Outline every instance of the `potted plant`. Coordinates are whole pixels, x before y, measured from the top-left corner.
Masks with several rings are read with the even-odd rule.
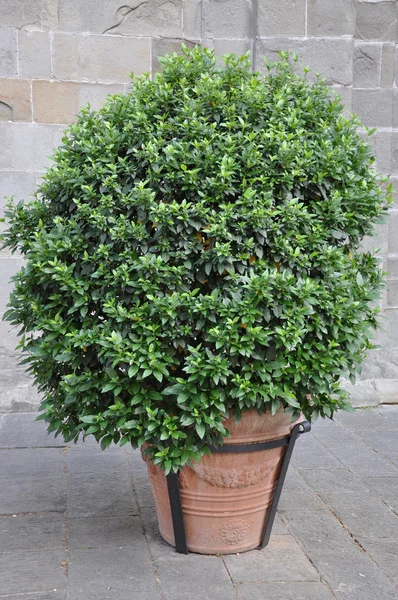
[[[41,417],[68,441],[92,434],[105,450],[111,443],[143,447],[154,487],[162,535],[173,543],[165,474],[178,472],[189,548],[199,552],[237,552],[257,546],[280,469],[283,448],[242,454],[210,453],[226,439],[229,444],[258,443],[287,436],[302,415],[309,420],[329,416],[350,405],[338,381],[344,373],[354,377],[370,345],[370,329],[377,327],[375,301],[383,281],[376,255],[359,251],[361,240],[369,234],[386,209],[391,193],[372,170],[373,154],[357,132],[358,119],[342,117],[342,106],[319,77],[314,84],[296,73],[285,52],[276,64],[266,63],[266,74],[252,73],[248,56],[225,56],[225,67],[218,67],[213,52],[197,48],[162,58],[163,72],[134,80],[130,94],[111,97],[100,111],[82,110],[77,122],[69,127],[33,202],[8,206],[5,244],[26,256],[26,264],[17,275],[6,318],[21,328],[20,348],[42,394]]]

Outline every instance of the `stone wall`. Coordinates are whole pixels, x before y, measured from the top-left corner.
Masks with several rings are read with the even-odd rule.
[[[125,91],[129,81],[129,73],[155,72],[159,67],[157,56],[180,47],[181,40],[191,43],[200,42],[218,53],[251,51],[255,68],[261,69],[262,55],[273,57],[279,49],[297,50],[302,64],[322,73],[343,98],[348,113],[353,111],[360,115],[364,125],[378,128],[373,140],[378,170],[390,174],[395,187],[398,180],[398,91],[395,86],[397,22],[398,7],[395,0],[134,0],[128,5],[116,0],[0,0],[0,212],[4,206],[3,195],[15,195],[16,199],[27,198],[32,193],[46,166],[53,148],[59,144],[64,127],[73,121],[79,108],[89,102],[94,109],[100,106],[108,94]],[[377,335],[382,348],[372,352],[363,371],[362,380],[351,390],[357,406],[398,401],[398,204],[394,204],[388,226],[381,226],[376,240],[366,242],[380,247],[385,269],[389,271],[388,287],[382,299],[384,330]],[[17,366],[16,339],[6,323],[0,323],[0,411],[33,410],[37,405],[37,396],[22,368]],[[3,250],[0,254],[0,316],[4,311],[10,289],[9,278],[21,266],[21,260]]]

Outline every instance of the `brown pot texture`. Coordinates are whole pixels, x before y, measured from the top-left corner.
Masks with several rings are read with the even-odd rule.
[[[247,551],[259,546],[270,508],[282,464],[285,447],[259,451],[236,453],[215,453],[203,456],[201,462],[194,462],[193,467],[185,466],[179,473],[179,482],[188,549],[192,552],[204,554],[229,554]],[[269,412],[260,416],[255,410],[244,411],[241,421],[237,425],[231,416],[224,423],[232,435],[224,441],[229,444],[246,444],[277,439],[288,435],[295,424],[291,422],[291,414],[280,411],[273,417]],[[147,464],[155,501],[160,533],[167,542],[174,546],[174,534],[165,473],[144,455]]]

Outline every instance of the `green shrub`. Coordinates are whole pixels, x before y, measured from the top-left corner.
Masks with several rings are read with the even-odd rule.
[[[307,418],[329,417],[349,403],[338,382],[342,374],[354,375],[370,346],[370,329],[377,326],[375,303],[383,280],[376,256],[358,251],[362,238],[372,232],[391,198],[372,168],[372,152],[356,131],[359,119],[342,117],[342,106],[319,77],[314,85],[291,68],[286,52],[276,64],[267,64],[267,74],[252,73],[248,57],[225,56],[225,68],[218,67],[212,52],[197,49],[162,58],[163,71],[151,80],[147,76],[134,80],[130,94],[111,97],[100,111],[83,110],[76,124],[69,127],[33,203],[8,206],[9,227],[4,242],[27,257],[26,265],[17,275],[6,318],[21,327],[21,347],[44,399],[40,409],[51,430],[72,441],[81,433],[94,435],[104,448],[113,443],[151,444],[154,458],[167,472],[199,457],[226,433],[222,423],[229,408],[238,416],[247,408],[276,411],[282,407],[297,417],[301,410]]]

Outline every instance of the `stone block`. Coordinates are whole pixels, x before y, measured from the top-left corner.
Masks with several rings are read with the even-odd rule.
[[[25,372],[23,368],[16,367],[12,368],[0,369],[0,387],[2,391],[0,397],[0,413],[9,412],[29,412],[37,410],[40,403],[40,398],[31,378]]]
[[[382,44],[381,72],[380,82],[380,86],[388,88],[393,86],[394,81],[395,69],[395,44],[392,43]]]
[[[377,406],[380,402],[379,395],[371,380],[363,380],[357,381],[355,385],[346,380],[342,380],[342,388],[349,393],[351,403],[354,407]]]
[[[191,40],[201,40],[202,36],[202,0],[185,0],[183,4],[183,38]]]
[[[366,236],[363,240],[361,246],[361,250],[365,252],[378,250],[378,254],[383,257],[387,256],[388,252],[388,231],[386,223],[381,225],[376,225],[375,227],[374,236]],[[383,169],[379,169],[380,171]]]
[[[89,103],[92,109],[97,110],[103,105],[108,95],[124,93],[124,86],[115,84],[94,84],[70,82],[63,82],[40,80],[33,80],[32,85],[33,109],[33,117],[35,122],[42,123],[59,123],[68,124],[76,121],[79,110],[84,107]]]
[[[381,378],[390,379],[398,379],[398,346],[386,349],[382,348],[378,349],[378,358],[381,369]]]
[[[20,355],[16,348],[18,342],[18,338],[16,334],[16,328],[12,329],[10,324],[2,320],[2,316],[0,313],[0,370],[15,369]]]
[[[99,81],[105,83],[125,83],[130,81],[130,73],[137,75],[150,71],[150,39],[114,36],[54,34],[54,75],[57,79],[68,80],[76,80]]]
[[[26,121],[30,122],[32,120],[31,99],[31,82],[25,79],[0,79],[0,121]]]
[[[354,4],[351,0],[333,0],[333,3],[328,0],[308,0],[307,11],[307,35],[323,37],[333,36],[354,35],[355,31],[355,20],[356,14]]]
[[[397,540],[382,538],[375,538],[363,540],[360,535],[358,540],[364,548],[365,547],[366,551],[376,564],[380,565],[383,571],[396,586],[398,586],[398,573],[397,566],[398,544]]]
[[[51,550],[63,550],[64,522],[64,515],[56,513],[47,513],[49,514],[27,515],[20,515],[16,518],[11,516],[0,519],[0,537],[2,541],[1,552],[28,552],[34,550],[38,551]],[[12,454],[12,451],[8,451],[6,459]]]
[[[361,549],[331,513],[318,511],[305,518],[300,513],[286,513],[285,519],[290,530],[300,542],[302,547],[322,576],[328,583],[335,596],[340,599],[357,598],[363,600],[372,600],[376,598],[386,600],[395,596],[395,588],[385,575]]]
[[[328,588],[326,584],[315,582],[295,582],[291,583],[283,582],[277,583],[269,583],[257,584],[253,583],[247,584],[241,584],[237,587],[238,597],[242,600],[298,600],[333,600],[334,597]]]
[[[319,581],[319,576],[316,570],[305,555],[295,540],[291,535],[280,535],[272,538],[267,548],[266,552],[245,553],[240,555],[229,555],[224,557],[225,562],[232,579],[235,583],[242,582],[271,582],[286,581],[290,582],[299,581]]]
[[[152,40],[152,73],[156,72],[161,71],[162,68],[158,58],[166,54],[170,54],[174,52],[182,56],[183,52],[181,47],[181,43],[184,42],[187,47],[191,48],[195,46],[195,43],[187,40],[177,39],[156,38]]]
[[[250,38],[252,35],[253,24],[252,23],[252,0],[228,0],[228,2],[224,2],[217,0],[210,0],[203,4],[203,27],[202,34],[204,38]]]
[[[259,0],[258,5],[257,35],[261,37],[282,36],[304,36],[306,24],[306,4],[305,0],[280,0],[276,2],[273,0]]]
[[[389,131],[378,131],[369,139],[374,140],[375,159],[376,158],[375,164],[375,168],[381,173],[386,174],[390,174],[392,170],[392,159],[391,155],[392,141],[392,133]]]
[[[394,175],[398,175],[398,134],[397,130],[392,132],[391,151],[392,160],[391,169],[391,173]],[[398,184],[397,180],[392,184],[398,189]]]
[[[24,598],[24,593],[33,598],[30,594],[34,592],[43,592],[35,598],[45,598],[44,594],[50,590],[55,590],[64,591],[66,588],[66,578],[62,568],[62,564],[66,558],[65,550],[43,552],[33,551],[21,553],[0,553],[1,592],[3,597]]]
[[[391,2],[382,2],[378,3],[357,3],[356,8],[356,32],[355,34],[358,39],[381,41],[386,42],[391,41],[395,41],[397,28],[397,16],[395,3]]]
[[[29,200],[29,196],[34,193],[36,186],[37,173],[17,172],[12,172],[2,171],[0,174],[0,215],[2,217],[5,203],[4,196],[8,197],[15,196],[15,200],[18,201],[22,199]]]
[[[381,403],[392,404],[398,404],[398,379],[376,379],[374,383],[377,390],[379,394]],[[394,300],[396,304],[394,305],[397,306],[398,304],[398,289],[396,286]]]
[[[362,380],[369,380],[381,377],[381,367],[378,356],[377,350],[372,350],[369,354],[365,359],[362,365],[361,370],[359,377]]]
[[[128,4],[122,4],[117,0],[87,0],[83,2],[75,2],[75,0],[59,0],[59,30],[64,31],[76,32],[105,33],[122,35],[182,37],[182,14],[183,0],[166,1],[162,0],[154,0],[148,1],[142,0]]]
[[[42,4],[41,0],[20,0],[17,2],[11,2],[7,0],[0,0],[1,27],[13,27],[17,29],[22,29],[23,27],[27,27],[41,29],[41,18]]]
[[[387,268],[388,278],[395,279],[393,280],[398,280],[398,256],[390,256],[387,261]]]
[[[393,115],[392,120],[392,127],[396,129],[398,129],[398,89],[394,88],[393,91],[393,106],[392,111]],[[397,132],[394,132],[395,136],[397,135]]]
[[[352,86],[334,85],[330,87],[333,93],[338,95],[340,98],[343,106],[343,110],[342,114],[349,118],[352,113]]]
[[[156,579],[154,575],[150,554],[143,544],[136,547],[110,547],[97,549],[85,548],[69,551],[70,558],[68,568],[68,600],[126,599],[159,600],[160,598]]]
[[[311,68],[310,77],[314,78],[317,71],[326,79],[329,84],[348,85],[352,85],[352,70],[353,40],[346,38],[337,39],[327,38],[322,39],[318,38],[298,39],[294,39],[286,37],[277,37],[275,38],[263,38],[258,40],[257,47],[257,68],[261,70],[266,70],[262,65],[262,57],[265,56],[269,59],[274,60],[278,60],[278,51],[283,50],[297,51],[299,55],[298,65],[302,67],[308,66]]]
[[[374,89],[370,90],[364,89],[357,89],[353,88],[353,112],[358,115],[365,126],[374,127],[392,127],[392,113],[393,93],[393,89]]]
[[[388,281],[387,294],[387,306],[392,307],[398,307],[398,281]]]
[[[0,257],[0,279],[1,283],[0,290],[0,313],[5,312],[7,303],[8,303],[10,293],[11,293],[13,286],[12,282],[10,281],[12,276],[19,271],[24,264],[23,260],[18,258],[14,258]]]
[[[366,493],[368,490],[366,486],[352,473],[347,469],[332,470],[322,469],[323,470],[307,469],[299,469],[299,472],[306,482],[316,493],[329,492],[349,492]]]
[[[388,250],[389,254],[393,254],[398,255],[398,210],[391,210],[389,214],[388,225]]]
[[[218,60],[218,64],[224,64],[222,57],[229,53],[243,54],[250,50],[251,50],[251,40],[247,39],[232,39],[213,38],[209,39],[202,39],[202,46],[215,51],[215,54]]]
[[[51,58],[49,32],[21,30],[18,33],[18,38],[19,60],[20,73],[21,77],[40,78],[51,77]]]
[[[0,170],[25,171],[32,171],[39,172],[49,165],[49,157],[53,152],[54,148],[60,144],[62,137],[62,127],[51,125],[43,125],[23,123],[0,123],[0,139],[2,139],[3,149],[0,155]]]
[[[17,54],[17,33],[15,30],[11,29],[0,28],[0,77],[15,77],[18,75]],[[7,0],[2,0],[8,4]]]
[[[373,44],[358,42],[356,42],[354,46],[353,69],[353,83],[356,88],[376,88],[379,86],[380,78],[381,56],[382,50],[380,44]]]

